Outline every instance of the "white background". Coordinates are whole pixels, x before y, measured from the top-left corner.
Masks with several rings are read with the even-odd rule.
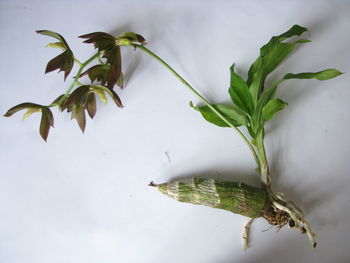
[[[348,262],[350,225],[349,160],[350,36],[350,1],[86,1],[38,1],[0,0],[0,37],[1,66],[0,113],[5,113],[10,107],[25,101],[47,104],[68,88],[74,71],[64,84],[62,73],[43,74],[47,62],[58,54],[58,50],[44,48],[51,38],[35,34],[34,30],[47,29],[62,33],[78,58],[84,60],[93,54],[93,46],[82,43],[76,36],[96,31],[104,31],[115,35],[125,31],[136,31],[149,41],[148,47],[166,60],[196,88],[212,102],[228,102],[229,66],[235,61],[238,72],[245,77],[248,69],[259,53],[259,48],[273,36],[282,33],[296,23],[308,27],[313,42],[299,47],[271,76],[269,83],[289,72],[317,71],[326,68],[336,68],[347,73],[335,79],[323,82],[315,80],[290,80],[281,85],[278,95],[290,104],[268,125],[266,146],[271,163],[274,190],[283,192],[303,208],[318,237],[317,252],[311,250],[306,237],[286,227],[277,233],[263,220],[256,220],[252,227],[251,247],[246,253],[241,250],[241,231],[246,218],[225,211],[175,202],[146,185],[151,181],[164,182],[177,177],[203,176],[240,181],[256,185],[258,181],[252,156],[237,134],[228,129],[219,128],[204,121],[200,115],[188,106],[189,101],[200,102],[158,63],[139,51],[123,48],[123,65],[127,81],[126,90],[118,91],[125,106],[123,110],[110,103],[106,107],[100,101],[94,121],[88,121],[84,136],[68,114],[54,110],[55,124],[46,143],[38,136],[40,114],[35,114],[22,123],[21,112],[10,118],[0,118],[0,262],[8,263],[119,262],[221,262],[271,262]]]

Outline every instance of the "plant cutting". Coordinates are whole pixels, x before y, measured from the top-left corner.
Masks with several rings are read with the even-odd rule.
[[[268,87],[265,82],[268,75],[299,45],[311,42],[299,37],[308,30],[300,25],[295,25],[281,35],[272,37],[268,43],[261,47],[259,56],[250,67],[246,80],[237,74],[233,64],[230,69],[231,78],[228,92],[232,103],[228,105],[211,103],[206,99],[184,79],[165,61],[145,46],[146,42],[141,35],[131,32],[123,33],[116,37],[102,32],[96,32],[80,36],[87,43],[92,43],[97,49],[95,54],[83,62],[77,59],[64,38],[60,34],[47,30],[39,30],[37,33],[55,38],[58,42],[48,44],[49,47],[61,49],[63,52],[48,62],[46,69],[46,73],[56,70],[63,71],[65,80],[70,73],[74,64],[78,64],[78,70],[66,92],[57,97],[52,103],[45,105],[29,102],[18,104],[7,111],[4,116],[8,117],[21,110],[27,110],[24,119],[36,112],[41,112],[41,120],[39,130],[41,137],[46,141],[51,127],[55,124],[51,108],[58,107],[61,112],[67,111],[71,114],[71,118],[76,120],[80,128],[84,132],[86,124],[85,112],[93,119],[97,111],[96,96],[107,104],[107,93],[118,107],[124,107],[115,89],[116,85],[123,89],[124,79],[122,71],[121,50],[129,47],[143,52],[150,56],[168,69],[188,89],[205,105],[196,106],[190,101],[190,106],[201,114],[205,120],[220,127],[230,128],[241,137],[250,150],[257,166],[256,170],[260,177],[261,187],[257,188],[238,182],[219,181],[212,178],[193,178],[160,184],[149,183],[161,192],[182,202],[204,205],[225,210],[246,216],[248,219],[243,232],[244,248],[248,248],[248,237],[249,227],[253,219],[263,217],[270,224],[279,228],[287,225],[299,231],[307,236],[313,248],[317,245],[314,234],[302,211],[294,202],[287,199],[283,194],[273,191],[270,171],[264,143],[266,123],[273,119],[276,114],[286,107],[287,103],[277,96],[278,87],[285,81],[289,79],[317,79],[322,81],[336,77],[342,73],[335,69],[327,69],[315,72],[288,73]],[[88,83],[84,83],[84,75],[89,78]]]

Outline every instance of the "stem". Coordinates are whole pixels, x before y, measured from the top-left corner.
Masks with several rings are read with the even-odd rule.
[[[260,168],[261,176],[261,181],[265,188],[269,198],[273,206],[278,209],[286,212],[295,223],[294,227],[302,233],[307,235],[309,240],[312,247],[315,248],[317,244],[315,238],[315,234],[312,232],[310,224],[307,222],[302,211],[294,202],[287,200],[281,195],[272,191],[271,186],[271,181],[268,163],[265,150],[264,143],[264,128],[256,135],[256,145],[258,153],[258,157],[261,164],[261,170]]]
[[[236,127],[224,116],[214,107],[196,90],[183,78],[167,63],[161,58],[150,50],[144,46],[139,44],[132,44],[133,48],[138,48],[146,53],[155,59],[168,69],[170,72],[174,74],[177,79],[193,93],[204,103],[219,117],[241,136],[241,137],[247,145],[251,151],[258,166],[259,168],[260,164],[259,159],[256,152],[254,148],[249,141],[240,130]]]
[[[69,95],[71,91],[74,87],[76,84],[80,83],[78,80],[84,68],[91,62],[95,59],[99,57],[100,53],[101,52],[97,52],[96,54],[91,57],[83,63],[79,62],[78,60],[74,58],[74,59],[80,67],[72,83],[66,92],[62,97],[57,103],[50,104],[48,107],[52,107],[61,105],[64,101]]]
[[[286,212],[295,223],[295,228],[299,230],[303,233],[306,233],[313,248],[315,248],[317,244],[315,240],[315,235],[312,231],[309,223],[305,219],[301,210],[292,202],[286,200],[271,190],[271,181],[269,167],[264,144],[264,128],[261,129],[255,137],[256,149],[253,146],[240,130],[236,127],[214,107],[198,92],[186,81],[168,64],[164,60],[142,45],[136,44],[132,44],[133,48],[138,48],[151,56],[163,65],[192,92],[214,112],[219,117],[240,135],[248,146],[252,153],[260,171],[261,181],[266,192],[273,206],[278,209]],[[243,242],[245,251],[248,247],[248,243],[249,227],[253,219],[249,219],[245,225],[243,235]]]
[[[259,161],[261,166],[260,167],[261,182],[267,187],[269,188],[271,185],[271,181],[270,176],[269,167],[267,159],[266,154],[264,143],[264,130],[262,127],[262,129],[256,136],[256,146],[258,154]]]
[[[74,61],[80,66],[83,64],[78,60],[78,59],[73,56]]]
[[[105,61],[104,63],[99,53],[99,56],[97,57],[99,62],[101,63],[99,64],[106,64]]]

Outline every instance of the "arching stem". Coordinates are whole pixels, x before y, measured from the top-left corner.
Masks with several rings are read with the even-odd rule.
[[[167,63],[161,58],[150,50],[144,46],[139,44],[132,44],[133,47],[141,50],[149,55],[155,59],[167,68],[178,80],[193,93],[205,104],[220,118],[228,125],[234,130],[237,132],[247,145],[251,151],[258,166],[260,168],[260,164],[259,159],[256,152],[254,148],[250,142],[244,134],[236,127],[222,114],[212,105],[196,90],[180,75]]]

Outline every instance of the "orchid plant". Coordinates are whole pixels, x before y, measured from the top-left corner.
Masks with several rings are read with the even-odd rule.
[[[224,182],[213,179],[194,178],[161,184],[151,182],[151,186],[157,187],[161,192],[182,202],[211,206],[247,216],[248,220],[244,228],[244,247],[248,248],[248,231],[253,218],[264,217],[270,224],[280,228],[287,225],[307,235],[312,247],[316,248],[315,236],[301,209],[292,201],[285,198],[283,194],[274,192],[272,188],[272,180],[264,144],[265,132],[265,125],[274,118],[277,113],[285,108],[287,103],[277,96],[278,87],[285,81],[291,79],[317,79],[322,81],[336,77],[342,73],[335,69],[326,69],[318,72],[288,73],[268,87],[265,82],[267,76],[298,46],[311,41],[299,37],[308,30],[304,27],[295,25],[282,34],[272,37],[268,43],[261,47],[259,56],[250,67],[246,81],[236,73],[233,64],[230,69],[231,80],[228,91],[232,103],[228,105],[209,102],[167,63],[145,46],[146,42],[141,35],[131,32],[123,33],[116,37],[103,32],[96,32],[80,36],[84,39],[84,43],[92,43],[97,50],[92,56],[83,62],[77,59],[64,38],[60,34],[47,30],[40,30],[36,33],[54,38],[59,42],[49,43],[48,47],[59,48],[63,52],[48,62],[45,73],[57,70],[64,72],[64,80],[71,72],[74,64],[78,64],[78,70],[66,92],[60,95],[51,103],[47,105],[41,105],[29,102],[18,104],[7,111],[4,116],[8,117],[21,110],[27,110],[23,118],[29,117],[32,113],[41,112],[41,120],[39,130],[41,137],[46,141],[51,127],[55,124],[51,108],[58,107],[62,113],[66,111],[71,114],[71,118],[76,120],[80,128],[84,132],[86,124],[86,112],[92,120],[97,112],[96,97],[107,104],[107,95],[113,100],[117,107],[124,107],[114,87],[123,88],[124,78],[122,71],[121,51],[123,47],[129,47],[143,52],[150,56],[168,69],[187,88],[205,105],[195,106],[191,101],[189,105],[199,112],[205,120],[217,126],[230,128],[241,137],[250,150],[257,166],[256,170],[260,177],[261,187],[257,188],[234,182]],[[89,83],[81,83],[81,77],[88,76]],[[293,41],[286,41],[293,37],[300,38]]]

